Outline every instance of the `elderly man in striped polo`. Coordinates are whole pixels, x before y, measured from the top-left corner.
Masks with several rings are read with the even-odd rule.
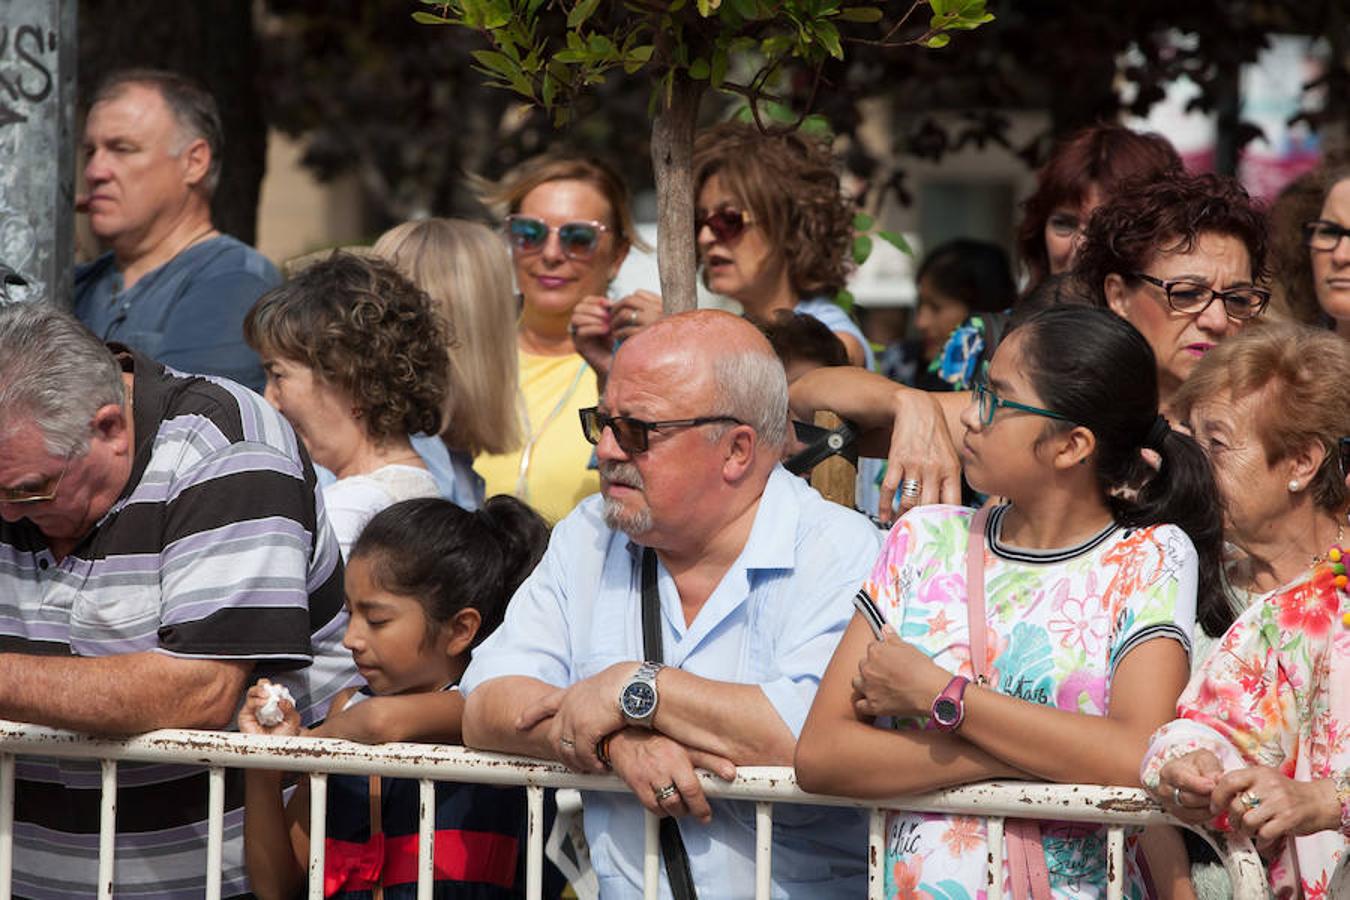
[[[233,382],[179,374],[122,347],[106,347],[71,316],[43,305],[0,306],[0,717],[102,734],[130,734],[163,727],[220,728],[229,725],[250,677],[262,675],[287,683],[307,723],[356,677],[341,642],[346,620],[338,545],[316,502],[314,472],[289,426],[259,396]],[[183,766],[119,766],[115,896],[198,897],[205,893],[206,772]],[[96,893],[99,800],[97,762],[22,758],[15,795],[14,893],[34,898],[87,897]],[[227,787],[225,894],[243,894],[241,784]]]

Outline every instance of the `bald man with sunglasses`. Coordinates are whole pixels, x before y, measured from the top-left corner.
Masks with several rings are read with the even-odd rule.
[[[587,793],[585,825],[602,897],[635,896],[642,889],[644,808],[675,824],[663,826],[664,881],[672,870],[668,841],[681,843],[698,898],[753,896],[755,847],[754,804],[706,798],[693,771],[699,767],[731,780],[738,765],[790,765],[799,731],[824,668],[852,612],[851,598],[877,556],[881,535],[862,515],[826,501],[778,464],[788,425],[786,375],[766,340],[752,325],[730,314],[705,310],[664,318],[622,344],[598,407],[579,411],[583,433],[597,447],[602,489],[556,526],[547,554],[510,603],[504,624],[477,650],[460,686],[468,694],[463,735],[470,746],[559,760],[577,772],[616,772],[633,794]],[[857,897],[864,891],[864,821],[853,811],[788,806],[776,812],[773,874],[776,897]],[[644,636],[644,618],[659,638]]]

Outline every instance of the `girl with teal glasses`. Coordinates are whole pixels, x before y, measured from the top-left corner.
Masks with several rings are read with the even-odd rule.
[[[962,417],[964,473],[974,489],[1008,502],[979,512],[964,507],[933,505],[912,509],[896,523],[864,591],[875,603],[885,628],[875,636],[863,615],[856,615],[828,667],[797,748],[798,781],[808,790],[875,799],[997,778],[1134,786],[1151,731],[1170,718],[1186,678],[1195,617],[1230,619],[1217,580],[1221,525],[1212,479],[1201,450],[1158,415],[1156,363],[1146,341],[1130,324],[1104,309],[1059,306],[1031,316],[1002,342]],[[963,900],[986,895],[984,820],[894,811],[887,816],[885,875],[888,897],[928,896]],[[1009,820],[1005,881],[991,897],[1104,898],[1107,880],[1104,828],[1051,821]],[[1146,897],[1144,855],[1133,838],[1127,846],[1126,897]],[[1167,875],[1185,879],[1173,857]]]

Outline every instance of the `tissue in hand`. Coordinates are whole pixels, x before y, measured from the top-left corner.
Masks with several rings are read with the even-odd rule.
[[[273,727],[282,723],[285,718],[279,704],[284,700],[294,704],[294,699],[285,685],[270,683],[264,687],[268,694],[268,698],[258,711],[256,717],[259,723],[266,727]]]

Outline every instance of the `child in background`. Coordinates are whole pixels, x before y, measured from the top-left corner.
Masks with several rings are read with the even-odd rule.
[[[386,708],[385,717],[434,715],[439,721],[430,729],[421,721],[384,724],[383,732],[458,734],[463,702],[455,688],[474,648],[501,623],[509,597],[536,564],[547,543],[548,527],[536,513],[512,497],[498,496],[473,513],[440,499],[417,499],[394,504],[373,517],[354,545],[344,575],[350,620],[344,641],[368,686],[355,701],[373,695],[372,706],[389,698],[401,701]],[[413,779],[336,775],[329,777],[324,896],[347,898],[382,896],[387,900],[416,896],[418,784]],[[480,900],[523,896],[519,847],[525,816],[524,789],[440,782],[436,785],[435,897]],[[281,772],[252,769],[246,773],[245,857],[253,892],[263,899],[296,897],[304,882],[309,852],[309,781],[302,780],[288,803],[283,801]],[[269,697],[265,678],[249,690],[237,722],[242,733],[300,735],[300,722],[291,703],[282,700],[283,722],[271,728],[260,724],[258,713]],[[340,696],[329,714],[336,714],[347,705]],[[320,729],[309,733],[337,737],[336,731]]]

